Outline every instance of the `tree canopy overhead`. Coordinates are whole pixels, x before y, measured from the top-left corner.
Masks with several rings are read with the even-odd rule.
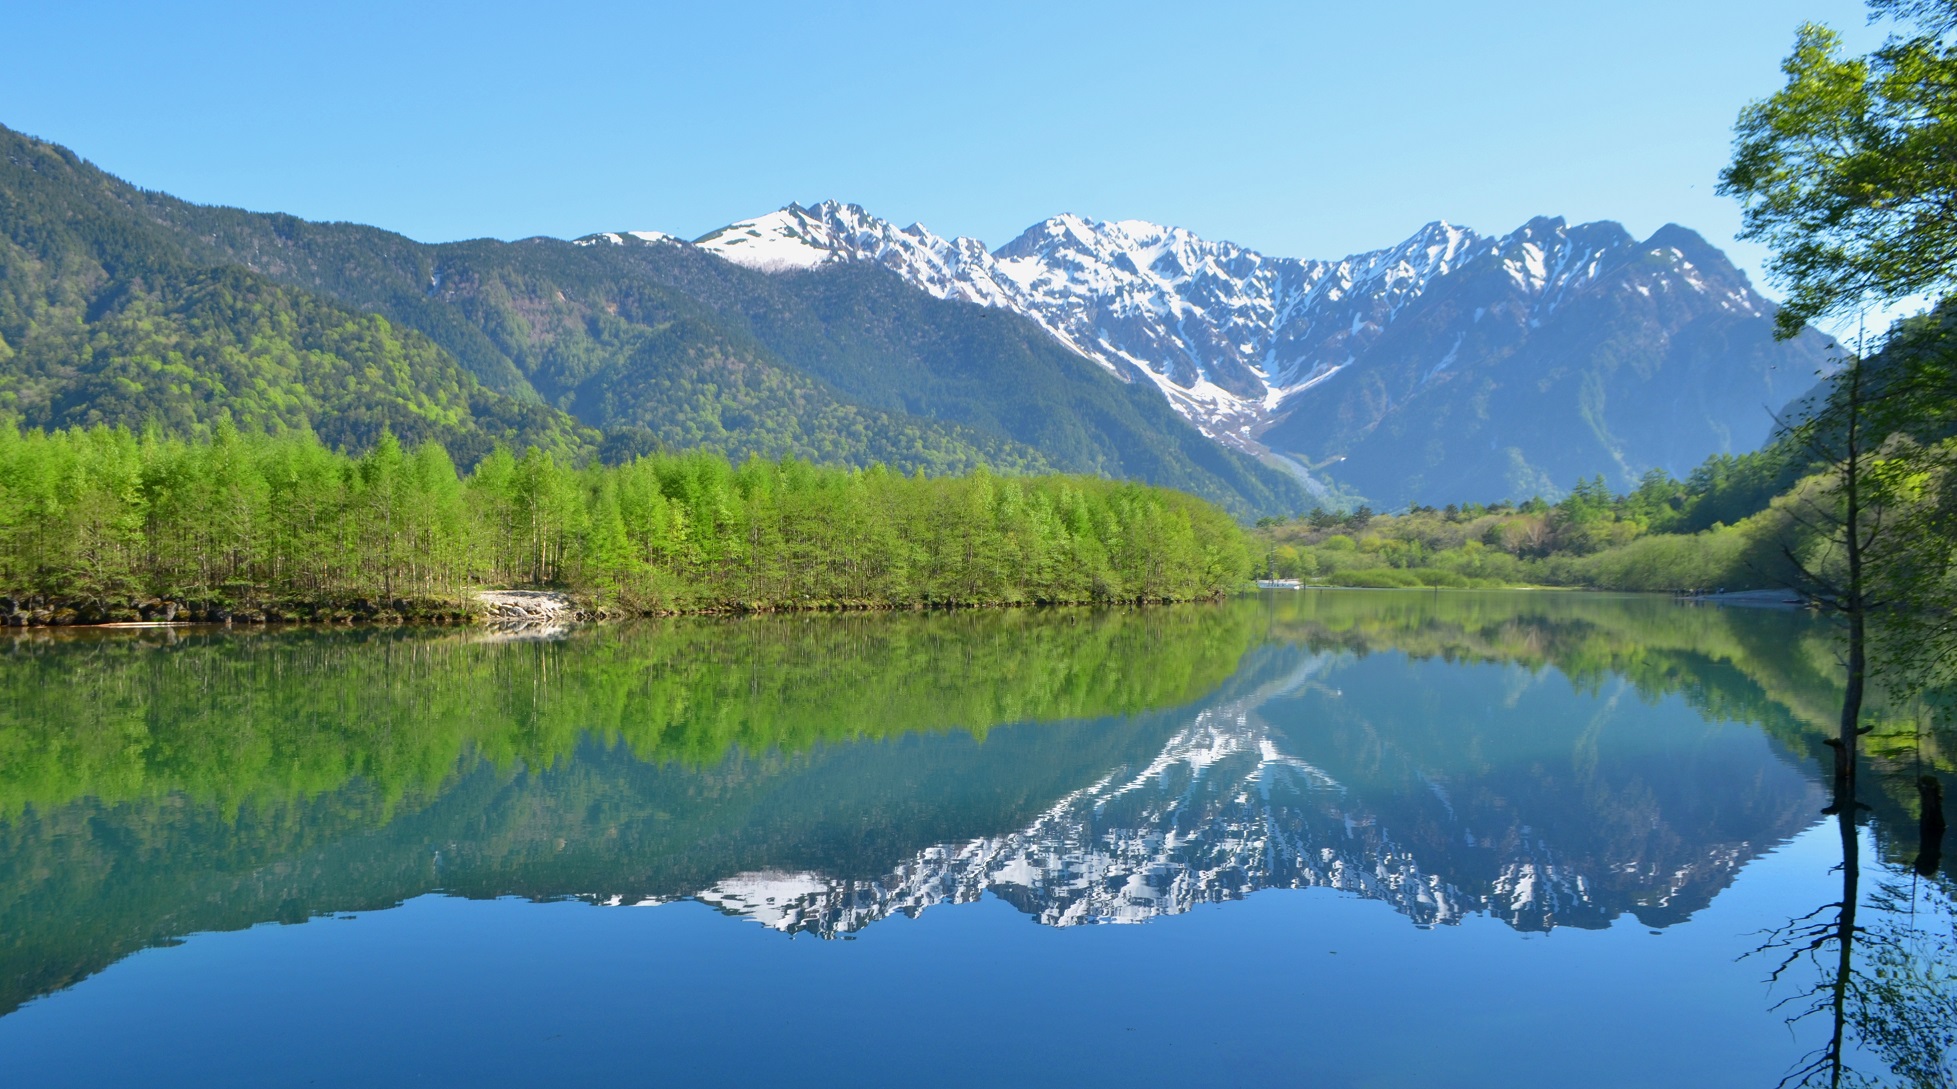
[[[1790,336],[1811,320],[1848,313],[1866,304],[1949,294],[1957,278],[1957,0],[1870,0],[1872,18],[1893,20],[1899,29],[1867,56],[1845,55],[1839,34],[1823,25],[1804,25],[1783,67],[1788,83],[1772,96],[1747,107],[1737,121],[1734,160],[1721,176],[1720,191],[1744,202],[1744,237],[1771,247],[1770,273],[1789,289],[1777,322],[1779,335]]]

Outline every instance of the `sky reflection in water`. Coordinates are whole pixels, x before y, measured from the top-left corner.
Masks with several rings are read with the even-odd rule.
[[[684,623],[583,633],[563,643],[480,645],[423,635],[198,637],[167,648],[87,641],[19,646],[0,668],[10,693],[59,673],[86,679],[62,697],[10,700],[0,801],[0,976],[9,983],[0,1047],[30,1084],[524,1084],[589,1077],[821,1084],[1089,1084],[1164,1079],[1339,1084],[1774,1084],[1824,1029],[1782,1025],[1759,958],[1737,960],[1771,928],[1840,896],[1839,840],[1822,820],[1812,719],[1828,702],[1817,627],[1799,614],[1723,612],[1585,595],[1294,594],[1190,610]],[[94,777],[61,776],[34,763],[65,739]],[[1893,856],[1878,798],[1864,861]],[[100,731],[147,746],[134,762],[86,735]]]

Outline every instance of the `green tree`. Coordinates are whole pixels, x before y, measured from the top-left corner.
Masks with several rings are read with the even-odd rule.
[[[1896,30],[1869,56],[1844,56],[1838,35],[1824,26],[1805,25],[1783,67],[1788,84],[1772,96],[1745,108],[1737,124],[1734,160],[1722,175],[1720,190],[1744,202],[1745,236],[1772,247],[1771,273],[1788,288],[1788,302],[1777,316],[1777,336],[1792,336],[1809,320],[1922,295],[1945,296],[1957,281],[1957,56],[1957,0],[1871,0],[1873,15],[1895,19]],[[1949,444],[1917,442],[1909,433],[1931,403],[1949,397],[1949,383],[1924,380],[1924,374],[1948,371],[1946,352],[1893,353],[1884,367],[1858,356],[1825,382],[1793,429],[1798,444],[1824,472],[1779,506],[1793,536],[1820,543],[1784,548],[1802,592],[1843,619],[1847,678],[1838,739],[1837,793],[1852,805],[1861,705],[1872,669],[1867,641],[1868,615],[1879,610],[1948,614],[1956,602],[1947,579],[1952,550],[1941,484],[1949,475]],[[1896,674],[1921,676],[1940,655],[1933,642],[1896,646]]]
[[[1784,66],[1786,87],[1744,110],[1737,124],[1734,160],[1721,175],[1720,191],[1744,203],[1744,238],[1764,242],[1773,250],[1769,271],[1788,288],[1788,298],[1776,318],[1779,335],[1787,338],[1815,319],[1855,312],[1870,302],[1948,293],[1957,267],[1957,105],[1957,44],[1950,40],[1957,12],[1954,0],[1872,0],[1872,11],[1899,19],[1899,31],[1866,57],[1844,55],[1839,34],[1822,25],[1804,25]]]
[[[360,457],[328,449],[311,432],[255,433],[221,423],[207,442],[96,426],[44,433],[0,426],[0,596],[60,598],[60,606],[134,614],[147,596],[197,603],[207,614],[238,608],[336,614],[360,600],[449,603],[475,585],[554,585],[643,610],[1158,600],[1214,596],[1230,588],[1249,571],[1243,533],[1227,514],[1205,501],[1165,489],[1085,477],[931,477],[750,458],[737,469],[717,453],[652,454],[619,466],[567,464],[546,450],[495,448],[463,480],[444,447],[431,440],[408,450],[387,431]]]
[[[1876,358],[1852,357],[1807,404],[1791,431],[1795,445],[1824,470],[1774,507],[1791,525],[1785,552],[1802,591],[1843,621],[1846,679],[1836,733],[1834,812],[1842,839],[1844,887],[1834,924],[1789,925],[1787,940],[1811,952],[1833,945],[1838,964],[1811,1010],[1830,1015],[1830,1042],[1786,1082],[1844,1085],[1844,1031],[1859,1009],[1875,1009],[1864,1039],[1896,1075],[1916,1084],[1947,1084],[1947,1020],[1930,1033],[1915,1032],[1901,1010],[1949,1008],[1948,992],[1926,1005],[1909,965],[1888,964],[1871,987],[1853,968],[1857,903],[1856,770],[1868,682],[1887,671],[1896,688],[1918,687],[1947,660],[1951,641],[1952,488],[1951,395],[1947,305],[1957,271],[1957,0],[1870,0],[1874,16],[1894,18],[1899,29],[1867,57],[1846,57],[1833,30],[1805,25],[1783,67],[1789,82],[1780,92],[1745,109],[1738,123],[1734,161],[1722,175],[1721,191],[1745,202],[1745,236],[1772,247],[1771,273],[1789,288],[1787,303],[1777,316],[1777,336],[1790,337],[1808,321],[1925,295],[1945,302],[1943,316],[1897,326]],[[1923,856],[1934,858],[1943,825],[1935,778],[1921,777]],[[1896,619],[1908,636],[1871,649],[1870,627],[1880,613]]]

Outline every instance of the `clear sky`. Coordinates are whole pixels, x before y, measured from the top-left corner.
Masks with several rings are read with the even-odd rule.
[[[1582,0],[1506,2],[1084,3],[554,3],[110,4],[16,0],[0,6],[0,123],[66,145],[126,180],[198,201],[376,224],[426,241],[653,228],[691,237],[789,202],[841,198],[890,219],[1001,244],[1035,221],[1059,212],[1170,223],[1281,255],[1329,257],[1394,243],[1434,218],[1498,233],[1539,214],[1619,221],[1641,236],[1672,220],[1699,230],[1757,276],[1761,252],[1732,242],[1738,208],[1712,192],[1740,106],[1772,91],[1799,22],[1827,21],[1861,50],[1876,41],[1859,0]]]

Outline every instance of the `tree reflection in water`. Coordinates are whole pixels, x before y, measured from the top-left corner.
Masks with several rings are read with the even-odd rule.
[[[1942,828],[1928,821],[1915,867],[1904,872],[1877,863],[1878,884],[1864,897],[1862,886],[1862,843],[1856,815],[1867,807],[1839,795],[1824,813],[1832,818],[1840,840],[1842,897],[1771,932],[1753,955],[1776,958],[1769,980],[1779,985],[1812,965],[1813,983],[1776,1003],[1791,1025],[1822,1018],[1827,1028],[1826,1039],[1781,1080],[1780,1087],[1906,1086],[1912,1089],[1943,1089],[1957,1083],[1957,955],[1957,918],[1949,892],[1936,881]]]

